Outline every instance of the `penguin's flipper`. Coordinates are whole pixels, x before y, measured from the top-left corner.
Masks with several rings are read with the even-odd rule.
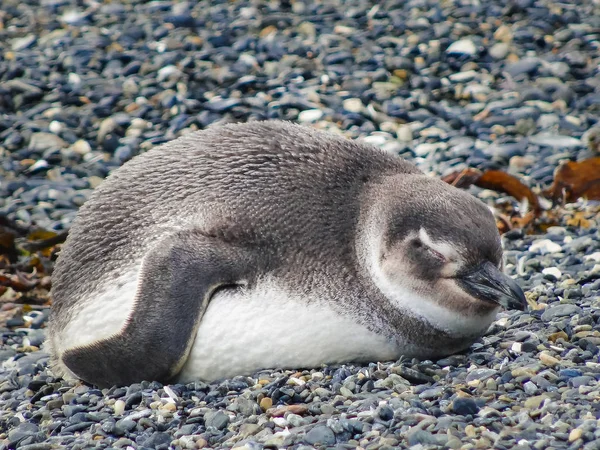
[[[179,372],[186,360],[193,343],[202,317],[215,290],[222,287],[239,285],[255,265],[252,250],[232,245],[197,232],[186,231],[174,234],[159,242],[145,257],[142,263],[133,312],[120,333],[92,344],[67,350],[62,357],[63,362],[75,375],[88,382],[103,387],[115,385],[125,385],[144,380],[167,381]]]

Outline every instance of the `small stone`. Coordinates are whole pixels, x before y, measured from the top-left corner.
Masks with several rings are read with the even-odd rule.
[[[583,430],[579,428],[575,428],[569,433],[568,440],[570,442],[574,442],[583,437]]]
[[[86,140],[80,139],[75,142],[72,146],[72,150],[76,153],[82,155],[89,154],[92,150],[90,145]]]
[[[535,383],[534,383],[530,381],[526,381],[528,382],[524,383],[523,388],[526,394],[531,395],[533,395],[537,393],[538,392],[538,388]]]
[[[308,444],[315,445],[319,444],[324,445],[334,445],[336,441],[335,439],[335,435],[331,429],[324,425],[318,425],[310,430],[306,435],[304,439]]]
[[[324,403],[320,406],[321,414],[326,415],[331,415],[335,413],[336,412],[336,408],[332,405],[328,403]]]
[[[451,54],[459,54],[471,56],[475,55],[477,51],[476,47],[472,40],[468,39],[463,39],[454,42],[447,48],[446,53]]]
[[[118,420],[115,425],[115,434],[121,436],[133,430],[137,426],[136,422],[132,420],[129,418],[123,418],[125,419]]]
[[[38,132],[31,135],[31,138],[29,144],[29,149],[36,152],[44,152],[48,150],[59,149],[63,148],[68,146],[67,142],[55,134],[43,132]]]
[[[559,364],[560,360],[554,357],[546,352],[542,352],[539,354],[539,358],[544,364],[552,367]]]
[[[117,122],[111,117],[110,117],[103,120],[100,125],[97,135],[97,139],[100,144],[105,140],[108,135],[112,133],[118,126]]]
[[[533,57],[528,58],[524,58],[520,60],[506,66],[506,70],[512,77],[516,77],[523,74],[531,75],[535,74],[540,64],[540,59]]]
[[[571,316],[575,314],[581,314],[581,308],[576,305],[570,304],[561,304],[553,306],[546,309],[540,318],[545,322],[549,322],[556,318],[563,317]]]
[[[350,397],[354,396],[353,392],[351,391],[347,388],[342,386],[340,389],[340,394],[347,398]]]
[[[383,407],[379,408],[378,413],[379,417],[383,420],[386,421],[393,419],[394,415],[394,411],[388,406],[381,406]]]
[[[485,368],[479,368],[475,369],[468,373],[466,380],[467,382],[476,380],[481,381],[485,380],[497,374],[496,370]]]
[[[147,448],[158,449],[164,449],[166,450],[173,439],[168,433],[156,431],[149,437],[143,442],[143,446]]]
[[[269,411],[269,414],[273,417],[283,417],[286,413],[290,413],[298,415],[302,415],[307,414],[309,410],[305,405],[298,404],[296,405],[287,405],[281,406]]]
[[[509,163],[509,167],[510,167],[518,171],[523,171],[531,166],[535,163],[535,159],[529,156],[521,156],[517,155],[510,158]]]
[[[300,112],[298,116],[298,121],[304,123],[316,122],[322,118],[324,114],[322,110],[316,109],[311,109],[309,110],[305,110]]]
[[[574,388],[578,388],[581,386],[586,386],[591,384],[596,379],[592,377],[583,375],[585,376],[577,376],[570,379],[569,382]]]
[[[160,82],[169,79],[176,79],[180,78],[183,74],[176,66],[172,65],[168,65],[158,70],[157,75],[157,80]]]
[[[229,415],[228,415],[222,411],[210,411],[206,413],[204,418],[206,427],[211,427],[220,430],[226,428],[229,423],[230,419]]]
[[[591,152],[596,154],[600,154],[600,126],[594,126],[588,130],[583,134],[581,139],[584,144],[588,147]]]
[[[582,142],[578,139],[572,137],[553,134],[544,132],[533,136],[529,136],[529,142],[538,145],[546,146],[556,148],[572,148],[583,147]]]
[[[364,110],[364,106],[362,102],[359,98],[350,98],[343,101],[343,107],[348,111],[358,113]]]
[[[56,121],[52,121],[49,125],[49,129],[52,133],[57,134],[58,134],[63,130],[64,126],[63,126],[62,122]]]
[[[294,414],[288,414],[286,417],[287,422],[292,426],[295,427],[299,427],[305,425],[305,420],[301,416]]]
[[[121,448],[129,446],[133,444],[133,441],[130,439],[122,437],[122,438],[117,439],[114,443],[113,446],[117,448]]]
[[[548,239],[541,239],[533,242],[529,247],[529,251],[533,253],[539,253],[543,255],[550,253],[557,253],[562,251],[562,247],[558,244]]]
[[[595,252],[588,255],[585,255],[584,258],[587,262],[588,261],[600,262],[600,252]]]
[[[469,398],[462,398],[460,397],[455,399],[452,403],[451,407],[453,412],[460,415],[476,415],[479,411],[479,407],[473,399]]]
[[[114,405],[114,414],[115,416],[119,416],[123,415],[125,408],[125,402],[122,400],[120,399],[116,401]]]
[[[558,268],[554,267],[549,267],[551,268],[546,268],[542,270],[542,273],[548,277],[553,281],[557,281],[558,280],[562,277],[562,273]]]
[[[541,404],[546,400],[547,396],[545,395],[537,395],[539,396],[535,396],[527,398],[524,403],[525,408],[529,410],[534,410],[540,407]]]
[[[433,387],[435,388],[426,389],[419,394],[419,398],[423,399],[430,400],[442,397],[444,391],[443,387]]]
[[[175,412],[177,409],[177,407],[175,403],[171,402],[167,402],[167,403],[163,405],[160,409],[164,411],[171,412]]]
[[[260,401],[259,405],[263,411],[265,411],[270,408],[271,408],[273,404],[273,400],[269,397],[265,397]]]
[[[457,83],[465,83],[474,79],[477,77],[477,72],[473,70],[468,70],[470,71],[466,71],[454,73],[449,75],[450,82],[451,81]]]
[[[436,446],[441,444],[438,439],[438,437],[427,431],[419,429],[412,432],[409,432],[407,438],[409,446],[415,446],[419,445],[428,446],[432,445]]]
[[[472,424],[468,424],[465,428],[464,430],[466,435],[469,437],[473,438],[474,437],[477,435],[477,430]]]
[[[507,43],[511,42],[513,38],[513,34],[512,31],[509,26],[505,25],[500,25],[496,30],[493,35],[494,39],[501,42]]]
[[[12,40],[11,45],[12,51],[19,52],[28,48],[32,46],[36,42],[37,38],[35,34],[30,34],[24,37]]]
[[[414,369],[400,365],[398,366],[394,366],[390,369],[394,374],[398,375],[412,383],[420,384],[429,383],[433,383],[435,380],[431,377]]]
[[[407,143],[412,141],[413,139],[413,134],[411,128],[407,125],[402,125],[398,127],[396,134],[398,140]]]
[[[441,148],[439,144],[435,143],[422,143],[418,145],[414,148],[414,152],[416,156],[423,157],[429,156],[436,152],[437,150]]]
[[[249,416],[261,413],[261,408],[256,402],[241,396],[238,397],[234,403],[237,409],[241,414],[245,416]]]

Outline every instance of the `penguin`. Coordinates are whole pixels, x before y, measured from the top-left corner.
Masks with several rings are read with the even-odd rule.
[[[398,360],[401,356],[431,359],[465,350],[488,329],[500,308],[525,310],[525,295],[515,280],[503,273],[501,240],[490,208],[472,195],[425,174],[410,162],[359,141],[287,122],[266,121],[213,126],[170,141],[133,158],[108,176],[79,211],[52,272],[52,306],[47,343],[55,373],[102,387],[152,380],[162,382],[211,381],[271,368],[314,368],[325,364]]]

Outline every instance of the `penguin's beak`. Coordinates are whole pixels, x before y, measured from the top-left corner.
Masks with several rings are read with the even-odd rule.
[[[525,310],[527,305],[526,299],[523,291],[515,281],[500,271],[495,265],[490,262],[485,262],[474,270],[460,275],[457,279],[458,284],[468,293],[474,297],[486,301],[496,303],[506,309],[510,309]]]

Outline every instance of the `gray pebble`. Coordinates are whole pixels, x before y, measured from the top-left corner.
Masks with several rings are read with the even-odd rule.
[[[545,310],[541,317],[543,321],[548,322],[560,317],[565,317],[570,316],[581,313],[581,308],[575,305],[571,304],[558,304],[560,305],[551,306]]]
[[[226,428],[229,423],[230,419],[228,415],[222,411],[209,411],[205,416],[205,424],[207,428],[210,427],[220,430]]]
[[[312,445],[319,445],[317,444],[326,445],[331,445],[335,444],[335,436],[332,430],[326,426],[322,425],[317,426],[308,431],[304,439],[306,442]]]

